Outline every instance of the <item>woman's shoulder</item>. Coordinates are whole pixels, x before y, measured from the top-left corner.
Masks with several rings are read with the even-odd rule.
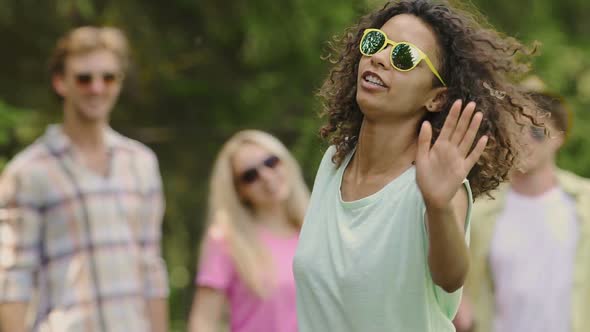
[[[204,236],[203,242],[205,250],[212,250],[226,252],[228,244],[228,231],[223,222],[219,222],[218,218],[217,216],[214,220],[206,230]]]
[[[324,153],[322,160],[320,164],[320,169],[326,169],[334,171],[345,165],[350,157],[354,151],[354,149],[347,154],[341,161],[336,161],[336,157],[338,153],[338,150],[335,145],[331,145]]]
[[[337,151],[336,146],[334,145],[330,145],[326,150],[324,153],[321,163],[321,165],[328,163],[334,164],[333,159]]]
[[[335,146],[332,145],[325,151],[317,171],[316,176],[314,183],[314,188],[323,181],[335,175],[339,167],[333,160],[335,155],[337,151]]]

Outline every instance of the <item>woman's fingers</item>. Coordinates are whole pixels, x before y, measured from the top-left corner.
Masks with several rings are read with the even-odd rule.
[[[417,162],[420,162],[427,159],[430,148],[432,136],[432,127],[428,121],[424,121],[421,127],[418,140]]]
[[[466,160],[467,164],[467,170],[471,170],[475,164],[479,159],[485,148],[487,144],[488,138],[487,136],[482,136],[473,150],[468,156]]]
[[[462,156],[467,156],[470,150],[473,145],[475,138],[477,134],[483,118],[483,114],[481,112],[477,112],[471,120],[469,127],[467,131],[464,135],[459,143],[459,149]]]
[[[455,130],[458,121],[462,103],[461,100],[456,100],[453,104],[445,121],[437,140],[449,140],[451,136]]]
[[[458,145],[461,143],[472,122],[472,116],[474,112],[476,105],[473,101],[467,104],[460,117],[455,130],[452,135],[450,140],[452,144]]]

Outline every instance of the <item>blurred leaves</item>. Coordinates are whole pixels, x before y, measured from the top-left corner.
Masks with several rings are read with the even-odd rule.
[[[5,163],[16,153],[21,149],[24,143],[31,142],[39,133],[35,124],[36,117],[34,112],[31,110],[18,108],[7,104],[0,99],[0,169],[4,167]]]
[[[56,2],[56,11],[58,15],[66,17],[71,16],[78,15],[85,19],[91,19],[95,14],[94,3],[90,0],[61,0]]]

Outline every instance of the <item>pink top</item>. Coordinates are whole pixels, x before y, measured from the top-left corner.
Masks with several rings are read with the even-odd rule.
[[[254,294],[240,278],[228,253],[227,248],[222,239],[210,235],[205,239],[204,254],[201,259],[196,282],[198,286],[206,286],[223,291],[229,300],[231,320],[230,324],[232,332],[297,332],[295,284],[292,271],[292,263],[296,248],[299,234],[287,237],[275,235],[265,230],[260,230],[259,235],[263,245],[267,247],[272,256],[276,278],[276,287],[263,299]]]

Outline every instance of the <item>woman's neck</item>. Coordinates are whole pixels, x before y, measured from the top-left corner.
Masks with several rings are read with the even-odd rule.
[[[350,166],[354,174],[362,176],[392,173],[392,169],[407,168],[415,159],[417,144],[417,123],[409,122],[392,122],[384,123],[376,121],[372,121],[365,118],[362,123],[356,150]]]
[[[282,204],[278,204],[268,207],[260,208],[256,209],[254,217],[257,224],[269,230],[274,233],[284,234],[293,230],[293,226],[290,222],[289,217],[285,209]]]

